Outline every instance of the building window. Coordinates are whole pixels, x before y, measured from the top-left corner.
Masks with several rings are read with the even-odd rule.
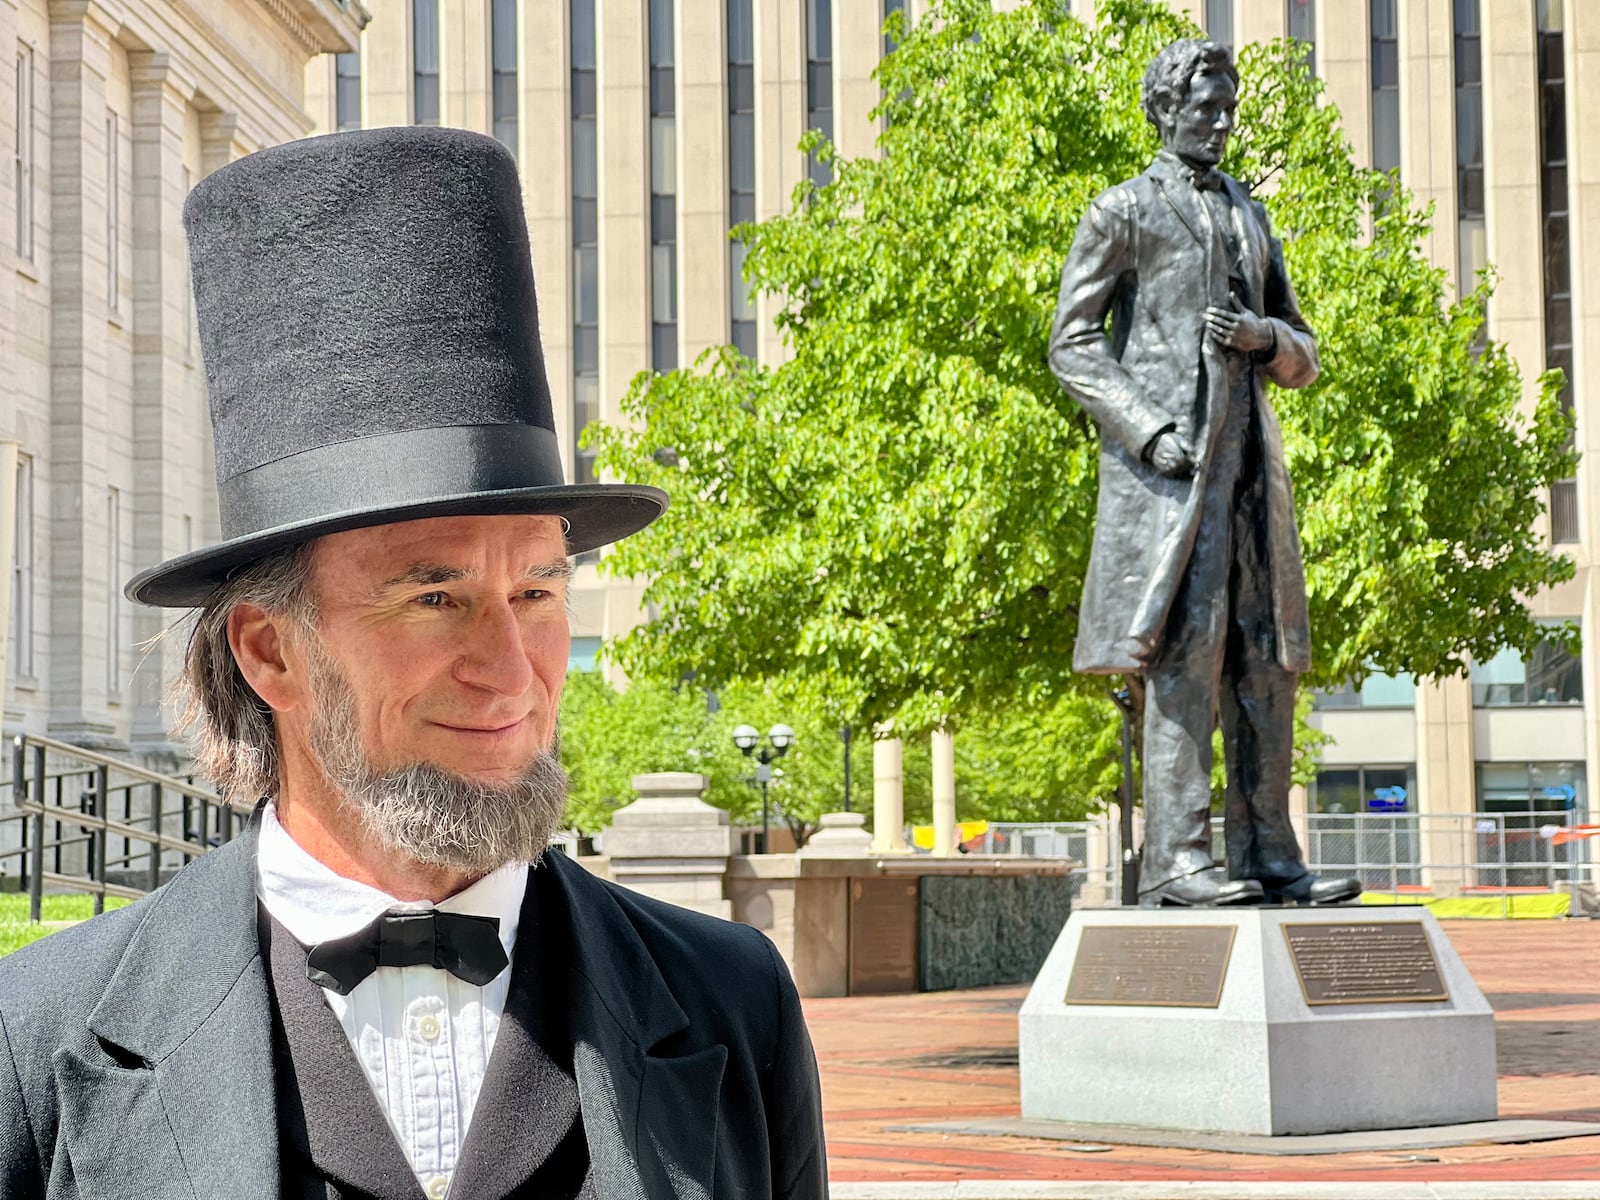
[[[1472,698],[1475,707],[1535,705],[1580,705],[1583,700],[1581,660],[1558,642],[1545,638],[1537,644],[1532,654],[1525,657],[1513,648],[1504,649],[1485,663],[1473,663],[1471,669]]]
[[[1487,266],[1485,213],[1480,9],[1479,0],[1454,0],[1454,46],[1458,229],[1458,266],[1460,291],[1465,294],[1475,286],[1478,273]]]
[[[1477,763],[1477,799],[1479,812],[1514,814],[1565,815],[1587,811],[1584,765],[1576,762],[1531,763],[1485,763]]]
[[[905,0],[883,0],[883,15],[885,22],[892,13],[905,13]],[[886,56],[894,52],[898,44],[885,32],[883,43],[882,54]]]
[[[414,89],[414,123],[420,125],[438,125],[440,121],[440,30],[438,0],[412,0],[413,29],[412,34]]]
[[[517,156],[518,128],[518,39],[517,0],[492,0],[492,116],[494,136],[513,156]]]
[[[118,114],[108,111],[105,122],[106,270],[106,304],[110,314],[117,314],[119,307],[120,228],[119,224],[120,192],[118,184],[120,131]]]
[[[118,698],[122,683],[122,600],[121,577],[122,508],[120,488],[108,487],[106,503],[106,544],[105,577],[107,585],[106,632],[106,687],[109,698]]]
[[[1298,42],[1303,50],[1304,60],[1310,73],[1316,72],[1315,26],[1315,0],[1287,0],[1287,31],[1289,38]]]
[[[1567,147],[1565,128],[1564,17],[1563,0],[1537,0],[1536,14],[1540,131],[1545,366],[1564,371],[1567,380],[1560,394],[1561,406],[1570,415],[1574,412],[1572,307]],[[1553,484],[1550,504],[1552,541],[1559,544],[1579,541],[1579,510],[1576,478],[1569,478]]]
[[[13,651],[10,655],[15,679],[31,679],[36,673],[34,651],[34,461],[31,455],[18,454],[15,483],[14,538],[12,576],[12,591],[14,614],[12,625]]]
[[[806,35],[807,57],[806,92],[807,130],[818,130],[831,142],[834,136],[832,98],[832,0],[806,0]],[[831,168],[814,153],[810,156],[809,175],[815,185],[820,188],[831,182]]]
[[[14,191],[16,210],[15,249],[19,258],[31,262],[34,251],[33,176],[34,164],[34,53],[32,47],[20,44],[16,58],[14,149]]]
[[[1380,708],[1411,709],[1415,703],[1415,680],[1408,672],[1392,676],[1379,672],[1370,672],[1358,687],[1349,680],[1338,688],[1319,690],[1314,697],[1314,707],[1319,711]]]
[[[599,417],[599,344],[595,0],[570,0],[572,149],[573,189],[574,317],[573,398],[574,478],[577,483],[595,482],[594,452],[576,446],[582,430]]]
[[[677,347],[676,280],[676,127],[675,122],[673,0],[649,0],[650,192],[652,367],[657,373],[672,370],[678,365]]]
[[[1318,772],[1312,790],[1311,800],[1313,812],[1348,815],[1366,813],[1397,815],[1415,811],[1412,768],[1402,766],[1364,767],[1327,768]]]
[[[573,636],[570,640],[568,671],[593,671],[598,669],[598,660],[603,640],[597,636]]]
[[[727,90],[729,99],[728,150],[730,228],[755,220],[755,153],[752,0],[727,0]],[[742,240],[732,239],[729,248],[730,342],[742,355],[753,360],[757,357],[756,314],[753,299],[743,274],[746,246]]]
[[[335,56],[335,126],[338,131],[358,130],[362,124],[360,81],[361,83],[360,53],[340,53]]]
[[[1233,0],[1205,0],[1205,22],[1208,40],[1232,48],[1234,37],[1233,24],[1234,26]]]
[[[1400,161],[1399,74],[1397,0],[1371,0],[1372,166],[1379,171],[1398,171]]]

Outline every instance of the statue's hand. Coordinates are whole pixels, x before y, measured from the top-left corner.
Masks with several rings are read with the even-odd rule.
[[[1192,474],[1194,467],[1191,447],[1173,431],[1167,431],[1158,436],[1150,452],[1150,461],[1159,473],[1170,478],[1185,478]]]
[[[1236,295],[1231,295],[1228,309],[1215,306],[1206,308],[1204,316],[1208,335],[1218,344],[1241,353],[1250,353],[1267,349],[1275,344],[1276,336],[1271,321],[1256,315],[1242,304]]]

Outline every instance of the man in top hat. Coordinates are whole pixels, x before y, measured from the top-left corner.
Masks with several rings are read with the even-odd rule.
[[[1098,512],[1074,655],[1076,671],[1142,676],[1145,714],[1143,761],[1145,832],[1139,888],[1145,906],[1342,901],[1361,891],[1354,879],[1319,877],[1307,869],[1288,816],[1296,676],[1311,665],[1304,576],[1279,428],[1263,386],[1305,387],[1319,374],[1317,353],[1263,207],[1235,180],[1217,169],[1234,125],[1238,76],[1226,46],[1180,39],[1155,57],[1144,78],[1144,112],[1160,132],[1163,148],[1146,172],[1097,196],[1083,215],[1064,269],[1049,351],[1050,366],[1068,394],[1094,419],[1101,433]],[[1213,863],[1210,834],[1212,737],[1220,712],[1227,756],[1226,869]]]
[[[813,1197],[827,1195],[816,1067],[790,975],[764,935],[602,883],[546,846],[563,813],[565,780],[552,749],[568,650],[568,556],[638,531],[666,506],[654,488],[564,484],[541,353],[530,259],[514,162],[492,139],[452,129],[402,128],[333,135],[265,150],[218,170],[194,189],[185,212],[215,439],[223,543],[147,569],[127,589],[142,603],[200,608],[183,672],[203,770],[229,795],[261,800],[246,833],[195,862],[149,898],[0,959],[0,1197],[220,1198]]]

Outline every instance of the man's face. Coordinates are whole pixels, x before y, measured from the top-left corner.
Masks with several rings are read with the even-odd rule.
[[[540,752],[551,749],[570,645],[567,611],[568,566],[560,521],[556,517],[508,515],[432,518],[334,534],[318,540],[312,562],[321,650],[343,679],[367,761],[382,771],[423,762],[475,783],[497,785],[520,779]]]
[[[1237,102],[1236,87],[1226,75],[1210,73],[1193,77],[1186,99],[1168,109],[1162,124],[1163,139],[1166,149],[1193,164],[1214,167],[1222,160],[1228,138],[1235,124]]]

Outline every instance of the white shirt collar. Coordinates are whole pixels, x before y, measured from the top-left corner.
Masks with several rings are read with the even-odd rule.
[[[435,908],[445,911],[498,918],[500,939],[509,959],[513,954],[529,867],[525,861],[507,864],[443,901],[401,901],[375,887],[343,877],[312,856],[294,840],[276,817],[275,804],[269,801],[262,812],[257,861],[257,896],[268,912],[302,944],[309,945],[354,933],[387,911],[424,911]]]

